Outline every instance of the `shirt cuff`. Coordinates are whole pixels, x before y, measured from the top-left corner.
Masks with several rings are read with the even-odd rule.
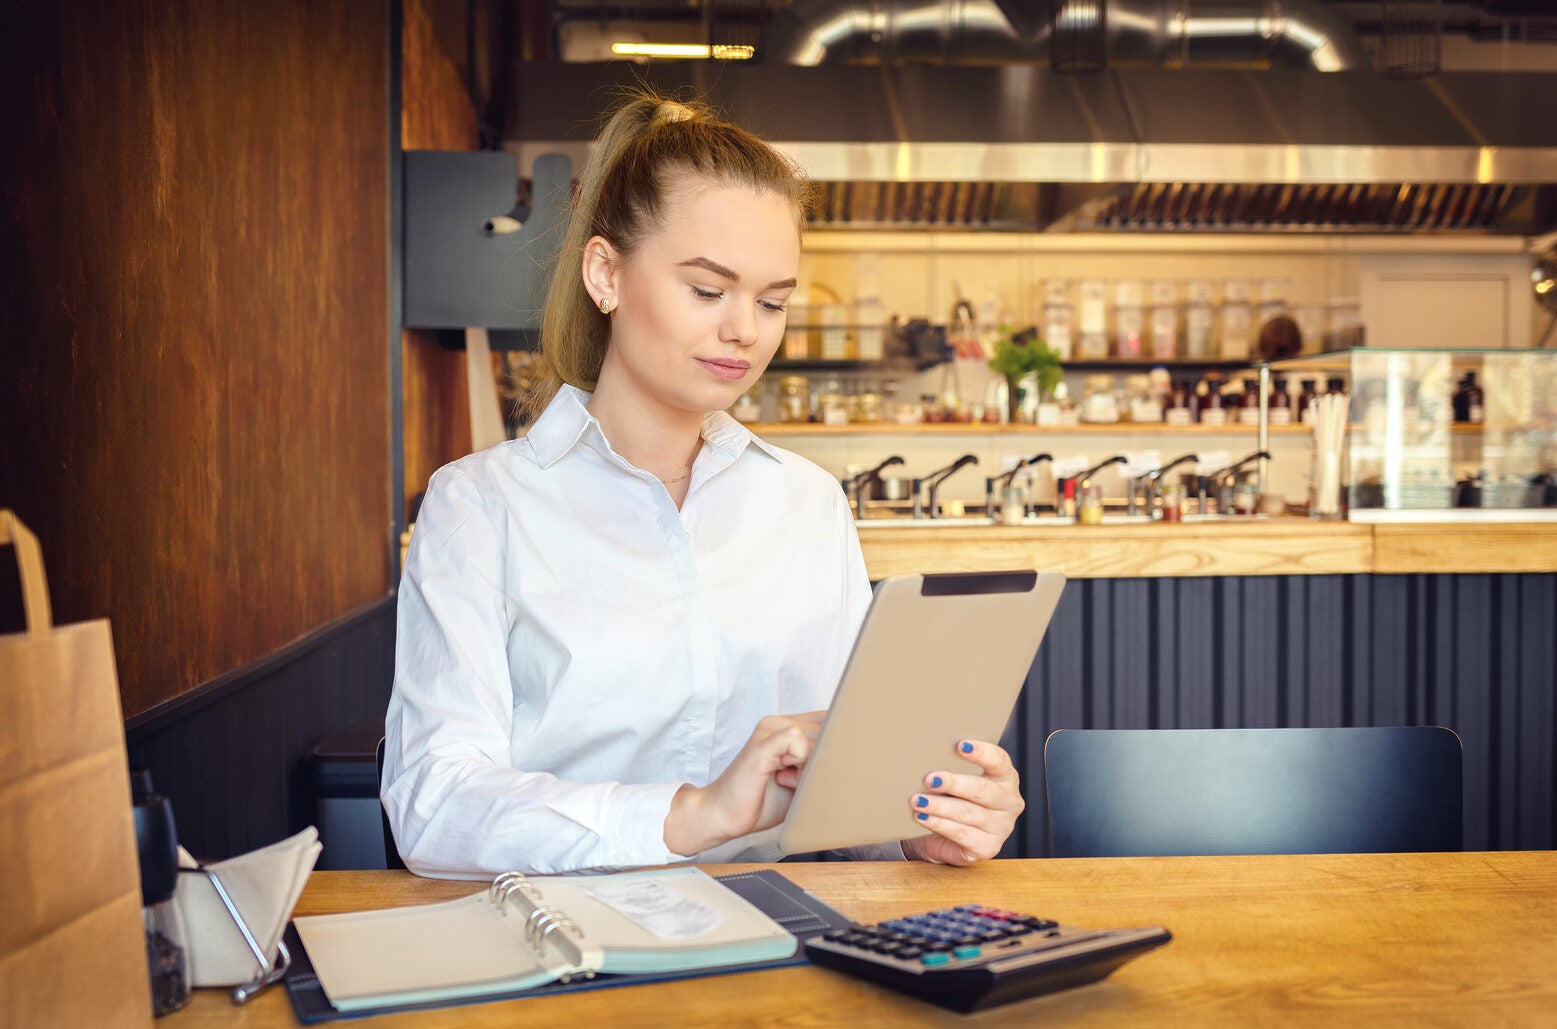
[[[608,842],[605,865],[631,867],[691,861],[690,856],[676,854],[667,848],[664,838],[665,823],[674,797],[683,783],[657,783],[652,784],[620,785],[612,791],[609,816],[601,839]]]

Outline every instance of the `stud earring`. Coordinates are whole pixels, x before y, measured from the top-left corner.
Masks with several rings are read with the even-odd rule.
[[[598,305],[602,314],[609,314],[612,306],[612,301],[608,298],[603,297],[599,300]]]

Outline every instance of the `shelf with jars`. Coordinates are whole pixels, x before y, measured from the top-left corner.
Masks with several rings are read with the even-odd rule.
[[[1538,350],[1414,349],[1355,348],[1345,351],[1277,363],[1274,369],[1289,374],[1344,372],[1351,384],[1344,443],[1342,481],[1346,483],[1350,518],[1355,521],[1419,520],[1434,513],[1496,511],[1536,518],[1557,517],[1557,352]]]
[[[1080,423],[1072,425],[1041,425],[1029,423],[969,422],[914,423],[857,422],[835,425],[804,422],[798,423],[747,423],[748,428],[761,436],[860,435],[924,434],[929,435],[1000,435],[1023,436],[1059,434],[1083,436],[1118,435],[1208,436],[1245,436],[1254,430],[1252,426],[1240,424],[1213,426],[1120,421],[1112,423]],[[1309,431],[1302,424],[1268,428],[1270,432],[1281,435],[1300,435]]]
[[[1122,376],[1089,364],[1064,366],[1070,380],[1043,397],[1029,396],[1025,385],[1016,405],[1016,421],[1010,421],[1009,385],[977,360],[937,364],[924,373],[867,367],[829,367],[808,374],[780,368],[768,373],[730,411],[741,422],[784,434],[868,432],[972,432],[1105,434],[1127,432],[1240,434],[1258,429],[1263,410],[1271,432],[1300,433],[1309,398],[1321,391],[1342,392],[1345,378],[1333,374],[1291,381],[1279,371],[1262,394],[1258,365],[1241,364],[1171,368],[1161,364]]]

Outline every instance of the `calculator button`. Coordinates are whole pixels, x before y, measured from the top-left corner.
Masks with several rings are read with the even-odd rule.
[[[921,948],[913,946],[906,946],[898,949],[895,956],[904,960],[912,960],[920,958],[923,952]]]
[[[953,956],[960,959],[966,959],[978,957],[981,953],[981,947],[973,945],[957,946],[953,952]]]
[[[947,964],[950,960],[949,955],[943,952],[932,952],[923,954],[920,960],[925,967],[933,967]]]

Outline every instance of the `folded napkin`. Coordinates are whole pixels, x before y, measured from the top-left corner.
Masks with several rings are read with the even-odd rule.
[[[321,850],[317,830],[311,826],[292,837],[260,849],[205,867],[214,872],[269,960],[274,963],[282,934]],[[181,873],[173,900],[182,919],[193,987],[236,986],[252,981],[260,971],[257,959],[210,881],[203,875]],[[200,867],[182,847],[179,852],[180,868]]]

